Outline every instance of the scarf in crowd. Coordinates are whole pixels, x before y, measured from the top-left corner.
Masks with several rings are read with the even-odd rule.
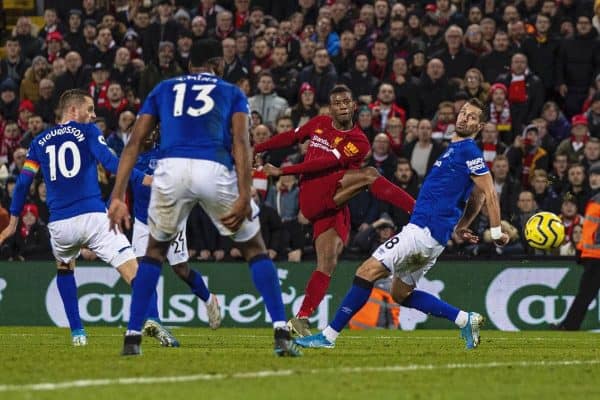
[[[511,103],[524,103],[528,100],[526,84],[525,75],[518,75],[512,74],[512,79],[509,86],[508,91],[508,101]]]
[[[104,83],[103,82],[99,88],[93,79],[89,86],[89,92],[97,106],[103,106],[107,101],[107,91],[110,83],[107,79]]]
[[[486,164],[491,171],[493,163],[497,155],[498,147],[497,143],[483,143],[483,157]]]
[[[510,106],[508,100],[505,100],[503,107],[500,111],[493,101],[490,105],[490,122],[496,126],[498,131],[501,132],[510,131],[512,128],[512,123],[510,110]]]
[[[545,150],[539,147],[539,145],[534,145],[534,147],[524,156],[522,166],[522,172],[521,181],[523,188],[529,189],[530,185],[529,179],[530,171],[534,170],[536,161],[542,157],[547,154]],[[526,147],[531,144],[530,139],[523,139],[524,146]]]

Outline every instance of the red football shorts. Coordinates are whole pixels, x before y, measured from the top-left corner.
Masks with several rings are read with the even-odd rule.
[[[331,228],[335,229],[341,239],[346,243],[349,237],[351,223],[349,209],[347,205],[340,207],[336,205],[333,198],[339,186],[339,182],[344,175],[346,171],[342,170],[323,177],[302,182],[299,197],[299,205],[302,213],[313,225],[313,239],[315,240],[321,234]]]

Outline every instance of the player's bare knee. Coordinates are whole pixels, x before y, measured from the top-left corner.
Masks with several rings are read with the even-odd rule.
[[[401,304],[411,295],[414,290],[414,286],[409,285],[397,278],[394,278],[392,285],[391,291],[391,295],[394,300],[397,304]]]
[[[130,284],[135,277],[137,273],[138,268],[138,264],[137,259],[134,258],[126,261],[120,265],[116,268],[119,273],[124,280],[129,284]]]
[[[253,237],[249,240],[245,242],[240,242],[236,244],[240,249],[245,260],[248,261],[259,255],[267,253],[266,247],[263,240],[260,232]]]
[[[183,263],[177,264],[172,266],[172,268],[176,275],[183,280],[186,280],[189,275],[190,270],[189,265],[185,262]]]
[[[389,275],[389,271],[382,265],[380,261],[372,257],[371,257],[363,263],[358,269],[355,275],[370,282],[374,282],[379,279],[385,278]]]

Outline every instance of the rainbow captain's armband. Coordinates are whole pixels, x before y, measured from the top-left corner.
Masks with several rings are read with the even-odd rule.
[[[31,160],[27,159],[29,160],[26,160],[23,167],[22,172],[31,176],[35,176],[37,173],[39,169],[40,165],[38,162]]]

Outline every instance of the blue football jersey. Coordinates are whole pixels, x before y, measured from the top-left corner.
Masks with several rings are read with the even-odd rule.
[[[466,139],[456,142],[452,142],[444,153],[435,162],[419,193],[410,222],[421,227],[425,227],[429,229],[432,235],[441,245],[445,246],[451,235],[455,226],[462,215],[463,211],[474,185],[470,175],[482,175],[490,172],[484,161],[483,155],[473,139]]]
[[[149,201],[150,203],[151,188],[141,184],[133,184],[132,186],[134,217],[142,223],[147,224]],[[135,168],[147,175],[153,175],[158,161],[160,157],[160,152],[158,148],[156,148],[141,154],[138,158]]]
[[[212,160],[220,163],[232,170],[233,162],[231,153],[232,141],[230,126],[233,114],[237,112],[250,114],[247,98],[238,87],[222,80],[214,75],[204,73],[178,77],[163,81],[152,90],[141,108],[140,113],[154,116],[161,125],[161,137],[160,150],[164,158],[173,157]]]
[[[18,216],[22,210],[28,190],[37,172],[40,168],[47,188],[47,203],[50,214],[50,222],[92,212],[102,212],[106,211],[98,182],[97,162],[101,163],[109,172],[115,173],[118,166],[118,159],[108,148],[100,131],[94,123],[83,124],[70,121],[48,129],[34,138],[30,146],[25,164],[17,180],[10,209],[12,215]],[[141,182],[144,176],[140,171],[133,170],[131,182]]]

